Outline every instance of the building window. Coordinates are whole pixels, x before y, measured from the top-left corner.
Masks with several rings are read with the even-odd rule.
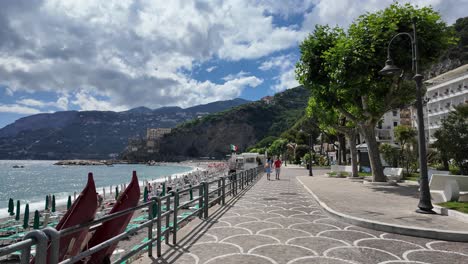
[[[392,112],[394,117],[396,117],[398,113],[397,110],[393,110]]]
[[[393,122],[393,126],[395,127],[398,126],[398,122]]]

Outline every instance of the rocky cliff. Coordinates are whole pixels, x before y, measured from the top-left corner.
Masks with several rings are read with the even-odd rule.
[[[226,154],[230,153],[229,145],[233,144],[239,147],[239,151],[241,152],[261,139],[268,135],[278,136],[289,128],[303,115],[309,96],[309,92],[302,87],[297,87],[275,95],[272,101],[268,103],[261,100],[242,105],[226,111],[215,114],[208,115],[200,119],[185,123],[177,127],[169,134],[164,137],[161,142],[159,155],[154,155],[150,157],[159,160],[181,160],[189,158],[207,157],[224,158]]]
[[[167,127],[171,128],[183,122],[209,114],[221,111],[249,102],[242,99],[216,102],[184,109],[177,107],[168,107],[152,110],[148,108],[141,107],[122,112],[100,111],[70,111],[47,114],[39,114],[22,118],[0,130],[0,159],[105,159],[118,155],[127,145],[129,138],[145,137],[147,128],[160,127]]]

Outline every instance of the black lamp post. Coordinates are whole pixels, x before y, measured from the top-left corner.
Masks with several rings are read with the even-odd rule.
[[[401,73],[401,69],[394,65],[390,53],[390,46],[395,38],[403,35],[408,36],[412,45],[412,68],[415,74],[413,79],[416,83],[416,102],[418,126],[419,159],[420,167],[420,197],[417,212],[427,214],[435,214],[431,200],[428,177],[426,151],[426,144],[423,114],[422,84],[423,76],[419,74],[418,63],[418,51],[415,19],[413,19],[413,32],[411,33],[404,32],[396,34],[390,41],[387,48],[387,61],[385,62],[385,66],[378,74],[389,76]]]
[[[312,165],[312,134],[309,134],[309,176],[313,176]]]
[[[309,138],[309,176],[313,176],[312,165],[312,133],[307,133],[303,130],[301,128],[300,132],[307,134]]]

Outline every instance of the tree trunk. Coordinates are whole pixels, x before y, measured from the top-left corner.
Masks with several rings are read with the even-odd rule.
[[[346,155],[346,140],[344,135],[342,134],[338,136],[339,142],[340,152],[340,156],[341,164],[345,165],[347,164]]]
[[[352,169],[352,173],[351,177],[358,177],[358,168],[357,155],[356,140],[357,134],[356,136],[356,131],[352,131],[351,133],[350,131],[348,138],[350,146],[351,161]]]
[[[375,125],[371,124],[372,125],[359,125],[366,140],[371,168],[373,176],[373,182],[386,182],[386,178],[383,172],[383,168],[380,157],[377,141],[375,137]]]
[[[342,165],[341,160],[341,152],[339,146],[338,147],[335,154],[336,156],[336,161],[337,165]]]

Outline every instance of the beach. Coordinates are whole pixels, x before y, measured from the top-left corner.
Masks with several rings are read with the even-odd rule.
[[[28,161],[20,160],[14,161],[0,160],[0,219],[8,216],[7,208],[10,197],[15,201],[20,200],[23,214],[24,207],[27,202],[30,206],[30,210],[43,210],[44,208],[46,195],[55,195],[56,199],[57,205],[65,205],[70,194],[73,199],[76,192],[78,194],[86,184],[88,172],[92,172],[96,185],[96,190],[103,195],[103,187],[108,196],[111,187],[114,194],[115,186],[119,185],[119,191],[123,185],[128,183],[131,179],[132,171],[136,171],[141,184],[146,180],[151,181],[162,179],[171,175],[188,172],[193,170],[195,166],[191,162],[183,163],[165,163],[158,166],[148,166],[145,164],[116,164],[112,166],[62,166],[52,165],[57,161]],[[22,168],[13,168],[14,165],[23,166]]]
[[[182,163],[177,163],[177,166],[190,169],[184,172],[176,173],[167,176],[150,179],[139,180],[141,193],[140,202],[143,202],[143,191],[146,186],[150,191],[149,198],[156,195],[160,195],[162,190],[162,184],[164,181],[167,191],[186,188],[190,185],[194,186],[199,184],[202,181],[210,180],[227,174],[227,168],[225,162],[184,162]],[[105,216],[115,202],[115,187],[118,186],[120,192],[129,182],[102,188],[98,188],[98,192],[103,198],[102,206],[98,208],[96,215],[96,219]],[[21,217],[19,221],[13,221],[0,227],[4,229],[14,226],[16,227],[6,232],[4,231],[0,233],[0,238],[2,238],[2,245],[12,243],[21,239],[23,235],[32,229],[23,230],[19,227],[23,222],[23,212],[21,212]],[[121,254],[130,250],[136,245],[140,244],[143,239],[147,236],[147,229],[143,229],[120,242],[115,252],[118,253],[113,257],[117,258]],[[58,200],[56,213],[51,213],[48,222],[50,226],[54,227],[66,211],[66,201]],[[144,217],[148,215],[147,210],[143,209],[135,212],[131,221],[127,227],[128,229],[144,222]],[[172,163],[164,163],[154,167],[160,167],[175,166]],[[32,224],[35,209],[31,209],[30,214],[30,223]],[[43,211],[43,206],[41,209],[41,223],[44,219],[44,215],[50,213]],[[181,202],[188,200],[188,195],[181,196]],[[11,240],[4,239],[11,236],[15,238]],[[184,208],[181,212],[189,210]],[[2,219],[4,224],[7,219]],[[8,219],[15,219],[9,216]]]

